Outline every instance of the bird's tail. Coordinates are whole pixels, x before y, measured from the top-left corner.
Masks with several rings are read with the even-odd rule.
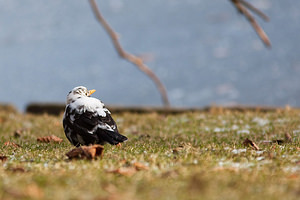
[[[117,132],[109,131],[105,131],[105,133],[104,140],[112,145],[117,145],[119,143],[126,141],[128,138],[126,136],[122,135]]]

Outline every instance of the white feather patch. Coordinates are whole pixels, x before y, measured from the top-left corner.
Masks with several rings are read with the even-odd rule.
[[[76,109],[76,110],[79,114],[84,112],[87,111],[92,112],[96,112],[99,116],[104,117],[106,116],[105,110],[106,111],[109,113],[110,113],[107,108],[104,108],[104,104],[99,100],[95,98],[91,97],[86,97],[82,96],[82,97],[77,99],[72,103],[70,103],[71,110],[72,109]]]

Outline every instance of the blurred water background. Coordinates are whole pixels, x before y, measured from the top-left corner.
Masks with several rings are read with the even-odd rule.
[[[148,65],[158,76],[165,85],[172,105],[176,106],[197,107],[209,105],[213,103],[224,105],[240,104],[280,106],[288,105],[300,107],[300,1],[296,0],[275,1],[269,0],[247,0],[267,14],[272,20],[267,23],[256,17],[270,38],[273,46],[270,50],[264,46],[250,25],[243,16],[239,15],[228,0],[211,1],[197,0],[108,0],[106,1],[97,1],[103,15],[120,36],[120,42],[127,51],[145,57]],[[64,102],[67,94],[74,86],[83,85],[97,90],[94,96],[101,99],[107,104],[130,105],[161,105],[160,95],[151,81],[131,64],[119,58],[108,36],[96,20],[87,1],[79,0],[26,1],[12,0],[0,0],[0,102],[14,103],[21,111],[30,102]]]

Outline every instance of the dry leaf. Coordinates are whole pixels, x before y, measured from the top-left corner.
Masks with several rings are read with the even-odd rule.
[[[116,146],[120,148],[122,147],[122,143],[118,143]]]
[[[139,162],[135,162],[134,164],[133,162],[133,166],[134,166],[136,170],[140,171],[141,170],[148,170],[149,169],[148,166],[145,165]]]
[[[17,148],[22,147],[20,145],[10,141],[8,141],[4,143],[5,146],[9,146]]]
[[[17,138],[21,137],[23,131],[20,129],[16,130],[14,133],[14,137]]]
[[[0,155],[0,159],[2,162],[6,162],[7,160],[7,156],[4,156]]]
[[[90,146],[83,146],[76,148],[73,149],[67,153],[65,154],[67,155],[69,159],[95,159],[100,156],[101,158],[103,155],[104,147],[101,145],[94,145]]]
[[[80,147],[76,148],[75,148],[70,151],[66,153],[66,156],[70,159],[75,159],[73,158],[78,159],[83,159],[85,155],[83,152],[82,148]]]
[[[52,135],[50,136],[41,137],[37,138],[37,140],[38,142],[49,143],[51,142],[60,143],[63,141],[62,139],[54,135]]]
[[[107,172],[112,173],[123,175],[126,176],[131,176],[137,172],[137,171],[135,167],[123,167],[113,170]]]
[[[28,129],[26,128],[23,128],[15,130],[14,134],[12,135],[16,138],[18,138],[22,136]]]
[[[25,172],[25,169],[22,167],[12,167],[14,168],[9,168],[10,171],[15,172],[21,172],[21,173]]]
[[[285,134],[285,138],[286,142],[292,142],[292,138],[290,134],[287,132]]]
[[[100,156],[101,158],[103,155],[104,147],[101,145],[94,145],[90,146],[83,146],[81,147],[88,158],[93,159]]]
[[[246,138],[243,143],[245,146],[250,146],[256,150],[259,150],[259,148],[253,141],[248,139],[249,138]]]
[[[125,176],[131,176],[137,172],[137,171],[144,170],[148,170],[149,168],[145,165],[139,162],[135,162],[132,164],[131,164],[127,161],[126,160],[122,160],[121,163],[123,163],[123,167],[121,167],[117,169],[109,171],[106,172],[110,173],[119,174]]]

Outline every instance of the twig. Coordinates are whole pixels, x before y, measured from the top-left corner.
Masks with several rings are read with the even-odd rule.
[[[254,12],[259,16],[266,21],[269,21],[270,20],[268,16],[263,13],[263,12],[256,8],[252,5],[244,0],[239,0],[241,4],[242,4],[246,7]]]
[[[97,5],[95,0],[89,0],[91,7],[96,18],[99,22],[104,28],[110,37],[113,43],[113,44],[119,55],[121,57],[136,65],[137,67],[149,77],[153,80],[161,95],[161,97],[163,101],[164,106],[168,107],[170,104],[168,99],[166,90],[164,86],[156,75],[151,70],[148,66],[144,64],[142,59],[125,51],[122,47],[120,43],[119,44],[118,36],[116,33],[110,26],[106,21],[100,12]]]
[[[264,31],[258,24],[252,15],[248,12],[247,8],[251,10],[257,14],[265,20],[268,21],[269,19],[268,17],[256,8],[249,3],[243,0],[231,0],[231,1],[240,13],[244,15],[250,23],[261,39],[267,47],[271,47],[271,43],[267,35]]]

